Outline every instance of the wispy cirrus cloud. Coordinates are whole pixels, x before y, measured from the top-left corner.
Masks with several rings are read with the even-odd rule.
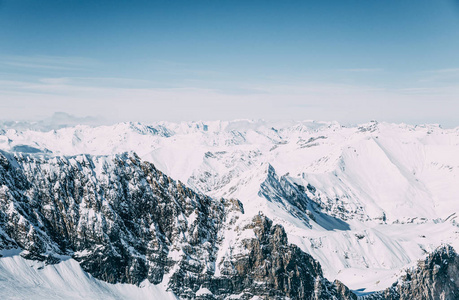
[[[82,70],[92,67],[100,63],[95,60],[86,58],[78,57],[50,56],[40,56],[42,55],[26,56],[2,55],[0,58],[0,66],[8,66],[14,68],[21,69],[50,70],[65,70],[69,71]]]
[[[444,68],[446,69],[442,69],[430,70],[426,72],[433,73],[458,73],[459,75],[459,68]]]
[[[381,68],[350,68],[348,69],[339,69],[340,71],[351,72],[365,73],[368,72],[381,72],[385,70]]]
[[[431,84],[446,86],[456,85],[459,81],[459,68],[445,68],[443,69],[439,69],[429,70],[417,73],[418,81],[422,84],[426,84],[433,85]]]

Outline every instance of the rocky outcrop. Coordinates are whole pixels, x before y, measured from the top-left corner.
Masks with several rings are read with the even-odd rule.
[[[241,299],[251,299],[256,296],[266,299],[358,299],[355,295],[340,282],[331,283],[324,279],[320,264],[309,255],[302,251],[296,246],[288,243],[288,239],[283,227],[279,225],[273,225],[271,220],[259,213],[251,222],[239,224],[235,229],[237,237],[232,241],[231,246],[226,252],[218,263],[218,274],[208,274],[198,277],[172,277],[170,286],[180,297],[193,299],[195,294],[202,290],[206,291],[199,299],[225,299],[231,295],[237,295]],[[187,286],[183,286],[182,282],[188,282]]]
[[[459,299],[459,257],[451,246],[442,246],[432,253],[424,260],[419,262],[416,268],[411,270],[407,270],[406,274],[397,282],[388,289],[366,296],[360,298],[364,300],[378,300],[382,299],[393,300],[409,300],[413,299],[424,300],[450,300]]]
[[[265,180],[260,184],[260,188],[258,195],[270,202],[275,203],[282,209],[286,211],[291,215],[302,221],[307,227],[312,228],[313,224],[312,220],[316,224],[328,230],[338,229],[341,230],[349,230],[349,225],[340,216],[338,219],[332,209],[330,214],[328,208],[322,209],[323,203],[311,192],[316,190],[311,184],[305,187],[296,183],[286,175],[278,176],[274,168],[268,164]],[[308,194],[312,196],[310,198]]]
[[[286,176],[279,177],[276,173],[275,169],[270,165],[268,165],[266,179],[261,183],[260,187],[259,196],[264,198],[271,202],[277,203],[279,205],[294,216],[303,221],[303,223],[309,227],[311,226],[309,220],[310,218],[314,218],[313,213],[310,211],[313,210],[310,200],[304,191],[304,187],[296,185],[288,180]]]

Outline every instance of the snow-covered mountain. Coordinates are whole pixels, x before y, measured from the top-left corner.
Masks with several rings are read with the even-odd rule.
[[[11,257],[18,254],[23,258],[40,262],[37,269],[71,260],[61,268],[70,270],[71,279],[83,272],[74,263],[74,260],[93,279],[78,285],[93,287],[96,283],[93,278],[109,283],[152,284],[160,285],[161,296],[169,291],[181,299],[224,299],[237,295],[244,300],[256,296],[270,296],[278,298],[354,299],[354,295],[340,282],[331,283],[324,278],[320,264],[296,246],[289,243],[284,228],[260,213],[249,219],[241,218],[244,214],[243,205],[236,199],[215,199],[195,192],[156,169],[151,163],[141,161],[135,154],[94,157],[83,155],[72,157],[55,157],[0,153],[0,254]],[[14,270],[7,264],[15,264],[28,277],[35,277],[42,272],[26,272],[23,267],[28,265],[16,257],[5,262],[5,277]],[[51,275],[37,276],[52,280],[47,284],[53,286],[56,269],[46,268]],[[100,289],[113,292],[115,289],[102,285]]]
[[[33,181],[38,159],[57,167],[74,160],[87,160],[94,164],[90,182],[108,183],[103,175],[103,163],[124,152],[135,152],[136,159],[154,164],[156,170],[184,183],[199,195],[205,194],[215,199],[239,199],[245,213],[239,215],[238,222],[250,224],[260,214],[285,229],[289,241],[318,260],[328,281],[340,280],[349,287],[362,293],[386,289],[402,275],[405,268],[415,266],[418,261],[444,243],[459,250],[459,229],[456,221],[459,208],[459,129],[443,129],[437,125],[416,126],[373,122],[351,127],[325,122],[271,122],[241,120],[237,121],[194,122],[174,123],[160,122],[153,124],[125,123],[101,127],[79,126],[50,131],[20,130],[5,126],[0,131],[0,149],[4,151],[4,156],[24,168],[28,183]],[[214,255],[216,264],[224,260],[232,244],[242,244],[240,237],[230,230],[225,233]],[[57,251],[57,255],[75,255],[71,253]],[[217,276],[221,269],[217,266],[215,270]],[[115,184],[107,190],[118,189]],[[56,176],[63,172],[59,167]],[[215,229],[220,235],[223,229]]]

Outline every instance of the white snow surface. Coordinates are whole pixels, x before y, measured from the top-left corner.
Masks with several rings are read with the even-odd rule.
[[[177,299],[172,293],[166,291],[166,286],[162,284],[154,285],[146,281],[142,282],[140,286],[128,284],[111,284],[95,279],[89,274],[83,271],[77,261],[70,258],[64,260],[58,264],[52,265],[46,265],[42,262],[27,260],[18,255],[20,251],[9,251],[2,252],[3,256],[0,260],[0,299],[19,299],[23,300],[28,299],[40,300],[59,299],[108,299],[112,300],[131,299],[161,299],[168,300]]]
[[[186,122],[178,123],[158,122],[153,124],[127,123],[101,127],[79,126],[45,132],[30,130],[0,129],[0,150],[37,153],[45,155],[74,155],[78,154],[105,155],[133,150],[143,159],[151,162],[168,175],[187,184],[196,190],[215,197],[238,198],[244,205],[246,219],[250,219],[260,211],[285,227],[290,242],[296,244],[320,262],[328,280],[339,279],[354,290],[371,291],[384,289],[396,280],[402,269],[410,266],[443,243],[449,243],[459,251],[459,229],[456,221],[459,210],[459,129],[443,129],[438,125],[426,125],[418,126],[372,122],[347,128],[335,122],[275,122],[236,120],[237,121]],[[281,203],[269,200],[260,193],[261,184],[266,180],[271,165],[277,176],[293,184],[315,187],[305,192],[320,208],[325,217],[309,221],[309,225],[292,214]],[[76,263],[69,260],[58,265],[72,270],[67,276],[74,276],[72,280],[81,281],[96,295],[100,289],[108,289],[105,284],[75,274]],[[10,257],[0,259],[1,266],[14,263],[27,264]],[[108,293],[121,292],[121,289],[110,289]],[[4,275],[8,267],[2,267],[0,274]],[[219,257],[223,257],[225,250],[223,246]],[[34,282],[24,279],[23,284]]]

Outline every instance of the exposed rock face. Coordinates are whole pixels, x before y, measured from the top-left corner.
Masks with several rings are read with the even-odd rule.
[[[396,300],[394,299],[407,300],[413,299],[452,300],[459,299],[459,257],[451,246],[444,246],[439,248],[433,253],[428,256],[425,260],[419,262],[416,269],[408,270],[405,275],[391,287],[383,291],[375,293],[371,295],[362,297],[362,299],[368,300],[385,299]]]
[[[153,283],[159,283],[166,279],[170,289],[181,299],[223,299],[237,295],[247,300],[256,295],[268,299],[355,299],[355,295],[339,282],[331,283],[324,279],[320,265],[310,256],[288,242],[285,230],[262,215],[258,215],[250,222],[241,222],[239,218],[243,212],[242,204],[236,200],[215,199],[196,193],[157,170],[152,164],[142,161],[134,154],[125,154],[108,157],[94,157],[83,155],[72,157],[54,157],[43,155],[16,155],[0,152],[0,249],[20,248],[24,257],[56,264],[64,255],[76,259],[84,269],[95,277],[111,283],[121,282],[138,284],[146,279]]]
[[[196,269],[211,268],[216,250],[217,234],[225,219],[226,212],[234,206],[231,201],[217,201],[209,197],[198,194],[160,172],[151,163],[141,162],[136,155],[118,155],[111,158],[92,158],[84,155],[68,158],[49,158],[20,155],[15,157],[7,155],[0,155],[0,223],[2,230],[2,247],[19,247],[28,251],[27,258],[56,262],[58,255],[69,255],[79,261],[83,269],[100,279],[113,283],[117,282],[138,283],[147,278],[154,283],[161,282],[165,273],[184,256],[196,256]]]
[[[294,245],[288,244],[287,236],[282,226],[278,225],[273,225],[271,220],[262,215],[258,215],[249,223],[235,229],[238,235],[233,246],[228,249],[219,263],[219,274],[194,279],[193,283],[196,289],[204,288],[211,292],[202,299],[225,299],[230,295],[237,295],[242,299],[252,299],[255,295],[267,299],[357,299],[357,297],[340,282],[331,283],[324,279],[320,265],[317,261]],[[179,286],[183,279],[179,280],[172,278],[173,286],[182,298],[193,297],[186,293],[186,288]]]

